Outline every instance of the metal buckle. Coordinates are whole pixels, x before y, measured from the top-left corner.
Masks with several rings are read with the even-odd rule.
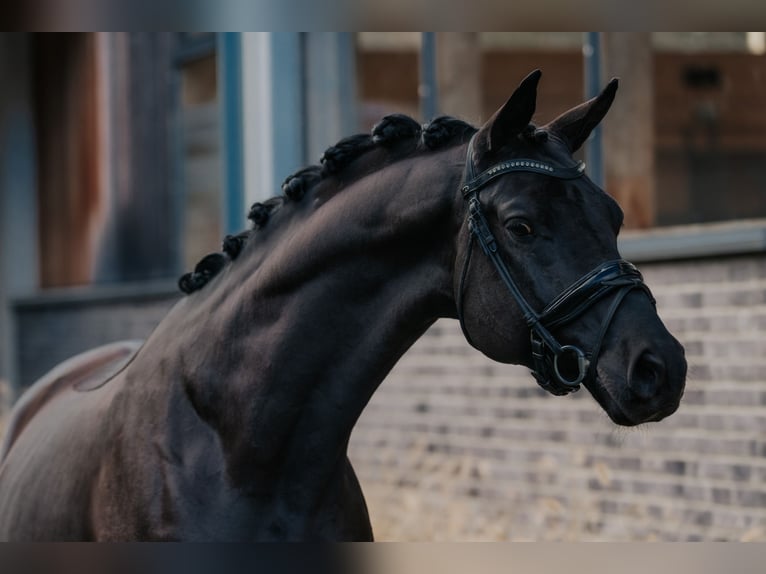
[[[554,355],[553,365],[555,374],[559,382],[570,387],[578,387],[587,374],[589,366],[589,362],[582,350],[575,346],[571,345],[563,345],[559,352]],[[561,372],[559,365],[560,358],[568,355],[574,355],[578,370],[576,378],[572,379],[566,378]]]
[[[588,372],[589,363],[583,352],[579,348],[569,345],[560,347],[556,344],[557,349],[553,348],[545,342],[539,334],[533,329],[530,337],[532,349],[532,354],[534,367],[532,373],[540,386],[552,394],[559,396],[566,395],[577,391]],[[574,352],[578,371],[577,377],[573,380],[569,380],[562,375],[558,362],[560,356],[567,355]]]
[[[469,219],[468,217],[470,231],[476,236],[485,254],[490,257],[490,252],[495,253],[497,249],[496,241],[483,215],[478,198],[474,196],[469,200]]]

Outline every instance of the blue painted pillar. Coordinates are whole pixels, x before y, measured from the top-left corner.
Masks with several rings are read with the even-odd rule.
[[[244,184],[242,98],[242,45],[240,33],[218,33],[218,83],[220,91],[221,119],[221,152],[223,171],[223,217],[222,226],[225,233],[233,233],[243,230],[246,222],[246,213],[243,208],[244,200]]]
[[[268,195],[281,193],[280,185],[285,178],[305,165],[305,129],[306,125],[304,115],[306,88],[304,81],[304,64],[301,38],[303,33],[287,32],[270,32],[270,68],[272,129],[271,144],[273,152],[274,187]]]
[[[428,122],[437,116],[438,112],[437,65],[436,60],[436,32],[423,32],[421,36],[420,67],[420,81],[418,90],[420,101],[421,120]]]
[[[357,124],[355,99],[354,56],[354,37],[348,33],[322,32],[247,32],[242,35],[243,73],[242,77],[244,142],[244,206],[281,193],[280,185],[286,177],[308,164],[318,162],[322,152],[341,138],[354,132]]]
[[[242,35],[243,74],[244,148],[246,160],[244,168],[244,191],[242,208],[280,193],[280,185],[286,176],[303,166],[305,162],[304,79],[301,34],[292,32],[247,32]]]
[[[585,32],[583,40],[584,74],[585,94],[586,100],[598,95],[602,88],[601,70],[602,62],[600,32]],[[592,132],[585,145],[585,158],[587,165],[587,173],[591,180],[600,187],[604,189],[605,181],[603,155],[602,130],[601,126],[597,126]]]
[[[0,378],[18,385],[15,319],[11,304],[13,299],[36,292],[39,287],[36,170],[31,68],[31,35],[16,33],[0,34],[0,152]],[[17,385],[11,389],[18,392]]]
[[[356,89],[355,56],[355,41],[353,33],[341,32],[309,32],[302,33],[305,77],[304,77],[306,145],[308,163],[317,163],[323,151],[328,147],[344,137],[359,131]]]

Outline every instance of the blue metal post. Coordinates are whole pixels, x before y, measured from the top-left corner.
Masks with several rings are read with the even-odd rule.
[[[583,40],[584,72],[585,96],[587,100],[598,95],[601,90],[601,53],[600,34],[596,32],[585,32]],[[601,126],[597,126],[591,134],[585,145],[585,155],[588,175],[594,183],[603,188],[605,183]]]
[[[305,114],[307,162],[315,163],[327,146],[347,135],[359,131],[359,120],[357,113],[355,50],[355,39],[353,33],[343,32],[308,32],[303,34],[305,61]]]
[[[13,401],[21,389],[19,373],[19,356],[17,352],[17,325],[11,302],[14,298],[34,293],[39,288],[39,257],[37,217],[38,209],[33,111],[32,76],[32,39],[21,33],[0,34],[0,76],[3,82],[0,97],[0,377],[12,383]]]
[[[274,189],[266,190],[269,197],[279,192],[279,185],[287,175],[293,173],[305,165],[304,104],[303,62],[301,50],[301,33],[297,32],[270,32],[271,76],[272,128],[271,141],[273,160]]]
[[[434,32],[423,32],[421,36],[420,71],[420,82],[418,91],[420,100],[421,118],[425,121],[429,121],[438,115],[438,97],[436,67],[436,40]]]
[[[241,230],[246,222],[243,207],[244,199],[243,146],[242,119],[242,72],[241,33],[218,33],[219,68],[218,75],[220,92],[222,157],[223,173],[223,228],[226,233],[233,233]]]

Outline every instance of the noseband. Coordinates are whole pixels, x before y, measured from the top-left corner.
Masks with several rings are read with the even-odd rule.
[[[517,303],[530,330],[532,353],[533,375],[542,388],[555,395],[564,395],[578,390],[580,384],[595,379],[596,365],[602,344],[615,313],[627,294],[634,289],[643,289],[654,305],[654,300],[639,271],[632,263],[622,259],[605,262],[580,278],[549,303],[542,312],[537,313],[525,299],[499,253],[497,241],[492,233],[479,201],[479,191],[497,177],[514,172],[531,172],[565,180],[577,179],[584,174],[584,163],[571,167],[556,166],[539,160],[519,158],[501,162],[476,175],[472,160],[473,138],[468,147],[461,192],[468,205],[469,245],[458,288],[457,309],[460,324],[467,341],[473,345],[465,325],[462,304],[464,285],[475,239],[495,267],[501,279]],[[587,354],[576,345],[561,345],[550,331],[572,322],[597,302],[614,292],[614,298],[604,318],[592,351]]]

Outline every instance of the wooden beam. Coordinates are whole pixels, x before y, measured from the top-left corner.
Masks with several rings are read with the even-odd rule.
[[[646,228],[654,225],[656,218],[654,159],[655,144],[654,123],[653,56],[650,32],[608,32],[603,35],[603,53],[605,69],[605,80],[615,76],[620,78],[620,88],[614,103],[603,124],[603,136],[605,155],[606,189],[621,205],[625,213],[625,225],[629,228]]]
[[[39,197],[40,287],[54,287],[89,283],[92,278],[92,263],[96,246],[96,226],[102,206],[99,192],[101,152],[98,142],[95,41],[94,34],[42,34],[34,38],[34,76],[37,153],[38,165],[37,176]]]
[[[482,56],[478,32],[438,32],[437,37],[437,57],[439,108],[441,114],[452,115],[473,123],[478,124],[487,118],[482,118]]]

